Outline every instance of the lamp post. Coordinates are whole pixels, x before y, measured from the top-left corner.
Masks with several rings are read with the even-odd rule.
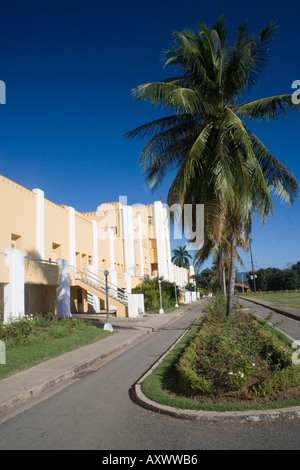
[[[253,263],[252,250],[251,246],[252,240],[253,239],[249,239],[249,243],[250,253],[252,269],[253,281],[254,289],[254,293],[256,296],[256,286],[255,275]]]
[[[104,271],[106,286],[106,322],[104,325],[104,330],[113,331],[113,327],[111,323],[109,321],[109,313],[108,294],[108,279],[109,271],[107,270]]]
[[[160,302],[160,308],[159,312],[160,314],[164,314],[164,311],[162,307],[162,302],[161,287],[161,282],[163,281],[159,280],[158,279],[159,286]]]
[[[175,307],[180,307],[178,306],[177,293],[177,287],[175,282],[175,301],[176,299]]]

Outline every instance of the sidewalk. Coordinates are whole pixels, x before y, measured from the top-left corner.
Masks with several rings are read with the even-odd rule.
[[[165,314],[150,314],[140,318],[134,319],[127,319],[109,317],[116,333],[100,341],[62,355],[52,359],[0,381],[0,420],[10,413],[23,406],[44,393],[51,390],[55,386],[69,379],[76,378],[76,375],[92,366],[96,367],[101,365],[101,361],[120,354],[130,347],[142,340],[148,335],[175,322],[180,316],[185,315],[188,311],[197,307],[200,303],[199,301],[177,309],[173,312]],[[93,316],[95,320],[103,324],[105,323],[105,318]]]

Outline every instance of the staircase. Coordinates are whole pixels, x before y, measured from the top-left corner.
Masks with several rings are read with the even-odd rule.
[[[74,276],[75,284],[102,299],[106,302],[106,282],[105,278],[101,277],[86,270],[80,270],[73,266],[69,266],[74,272]],[[111,302],[115,305],[120,316],[128,316],[128,299],[127,294],[124,290],[120,289],[115,285],[109,282],[108,283],[108,297]]]

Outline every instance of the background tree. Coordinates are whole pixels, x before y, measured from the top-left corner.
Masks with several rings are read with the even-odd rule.
[[[173,255],[172,260],[172,261],[176,266],[180,267],[189,268],[190,262],[192,258],[190,254],[188,252],[185,247],[179,246],[177,248],[172,250]]]
[[[258,291],[268,291],[289,290],[293,290],[300,289],[300,274],[298,271],[300,264],[299,262],[287,269],[272,268],[260,269],[255,272],[256,277],[256,287]],[[251,278],[252,273],[248,273],[248,281],[251,289],[253,290],[253,281]]]

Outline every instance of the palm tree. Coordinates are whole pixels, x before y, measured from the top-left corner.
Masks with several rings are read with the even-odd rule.
[[[241,232],[250,233],[252,214],[257,213],[263,221],[273,210],[271,194],[278,196],[285,202],[293,204],[298,190],[298,184],[286,167],[279,162],[267,149],[256,135],[248,129],[244,120],[271,120],[285,114],[288,109],[300,109],[293,103],[291,95],[279,95],[248,102],[242,100],[245,94],[259,79],[268,60],[270,43],[274,40],[275,24],[271,23],[256,36],[247,34],[245,23],[239,28],[236,42],[230,45],[227,30],[222,16],[210,31],[206,25],[200,24],[197,32],[174,33],[175,40],[171,50],[166,53],[165,66],[172,66],[176,68],[174,76],[163,81],[143,84],[132,90],[136,100],[145,100],[166,110],[170,115],[143,125],[126,134],[130,138],[145,138],[149,139],[140,155],[140,163],[151,189],[155,189],[163,180],[167,172],[176,169],[177,173],[168,193],[168,204],[180,203],[183,208],[185,203],[204,204],[206,220],[218,227],[220,218],[225,216],[230,244],[230,270],[227,305],[227,315],[233,310],[236,255],[237,243]]]
[[[181,267],[188,268],[190,263],[189,264],[189,259],[193,259],[192,258],[188,252],[185,248],[186,247],[178,246],[177,248],[172,250],[173,255],[172,260],[176,266]]]
[[[226,222],[225,214],[218,219],[219,226],[214,219],[211,227],[210,224],[211,220],[207,220],[206,222],[204,243],[194,256],[195,264],[195,268],[199,269],[203,262],[212,254],[213,256],[213,265],[216,271],[220,286],[222,287],[224,297],[227,297],[226,278],[225,272],[227,271],[231,264],[230,255],[231,251],[230,247],[229,232]],[[244,251],[248,251],[248,233],[240,233],[238,238],[237,247],[241,247]],[[236,257],[243,266],[243,262],[237,250],[236,251]]]

